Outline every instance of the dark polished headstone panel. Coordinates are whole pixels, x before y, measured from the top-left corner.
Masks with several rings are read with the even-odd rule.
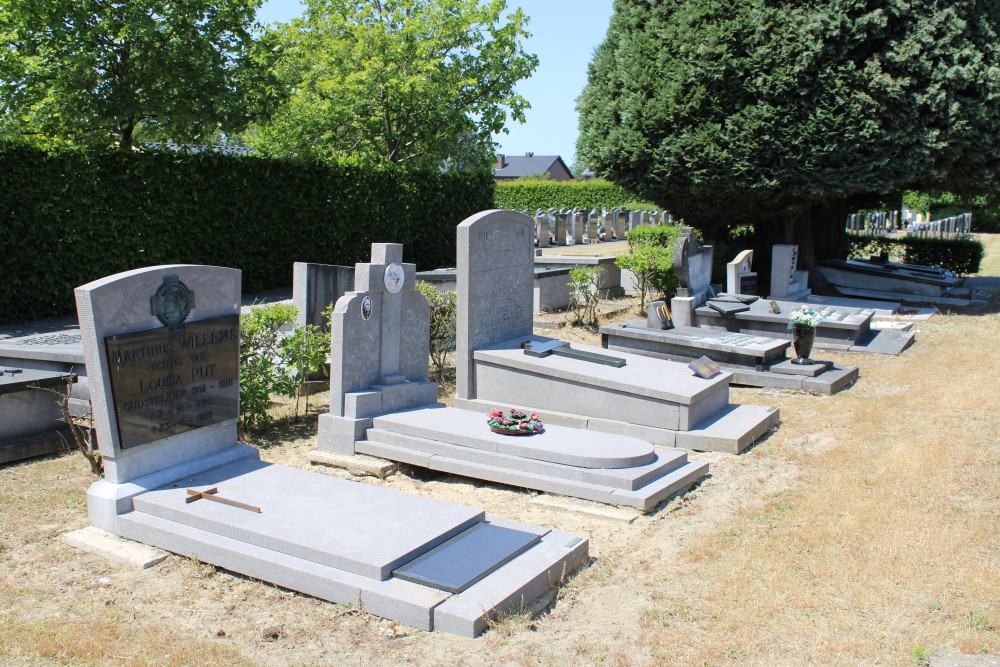
[[[239,417],[239,315],[229,315],[185,323],[179,331],[164,327],[106,337],[105,341],[115,413],[117,417],[121,447],[125,449]]]

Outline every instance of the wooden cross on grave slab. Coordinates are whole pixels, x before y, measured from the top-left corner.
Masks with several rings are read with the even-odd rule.
[[[521,344],[525,355],[537,357],[545,357],[551,354],[614,367],[622,367],[626,365],[625,359],[571,348],[569,343],[557,340],[545,341],[547,342],[533,341],[527,341]]]
[[[223,497],[217,495],[218,491],[217,486],[203,491],[199,491],[192,489],[187,489],[188,496],[185,500],[186,503],[191,503],[198,500],[205,499],[258,513],[261,513],[261,508]]]

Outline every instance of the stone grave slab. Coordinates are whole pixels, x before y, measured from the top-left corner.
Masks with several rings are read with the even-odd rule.
[[[137,511],[260,546],[363,576],[381,580],[388,579],[396,568],[482,521],[486,514],[478,509],[445,503],[306,471],[253,460],[244,460],[180,480],[172,485],[144,493],[134,498],[133,507]],[[216,486],[220,496],[260,508],[260,513],[206,500],[189,501],[188,489],[198,490]],[[380,538],[376,540],[357,539],[373,526],[379,526]]]
[[[503,557],[462,552],[461,570],[477,582],[459,594],[394,578],[392,572],[469,530],[491,523],[482,510],[410,495],[260,461],[257,449],[237,442],[236,417],[227,400],[228,391],[238,390],[240,272],[220,267],[173,265],[124,272],[76,289],[82,339],[93,388],[94,413],[106,476],[88,489],[88,512],[96,528],[327,600],[344,603],[428,630],[437,627],[470,636],[483,630],[489,617],[512,610],[515,600],[529,602],[587,560],[587,540],[537,529],[514,529],[532,533],[533,543]],[[412,359],[405,344],[388,349],[383,338],[369,342],[382,362],[375,380],[386,384],[385,403],[401,400],[392,388],[408,386],[410,375],[426,374],[427,357]],[[392,265],[393,248],[379,247],[384,266],[366,269],[358,284],[380,282],[395,296],[404,282],[412,285],[412,270]],[[409,332],[405,296],[381,322],[398,335]],[[437,624],[436,608],[451,599],[455,603]],[[388,300],[367,304],[369,317]],[[473,614],[466,601],[479,603]]]
[[[741,312],[745,312],[749,310],[749,305],[736,301],[728,301],[716,299],[708,299],[707,306],[725,316],[734,315]]]
[[[805,383],[803,375],[793,377],[780,371],[788,362],[786,358],[791,343],[788,339],[695,327],[681,327],[665,330],[649,326],[647,321],[637,320],[601,326],[602,346],[614,352],[628,352],[665,360],[688,360],[706,355],[732,374],[731,383],[740,385],[800,390],[829,395],[855,382],[860,372],[856,366],[828,366],[822,374],[816,369],[810,370],[809,381]],[[649,308],[654,308],[659,302],[654,302]]]
[[[772,366],[768,369],[772,372],[790,375],[801,375],[811,377],[815,377],[828,370],[833,367],[833,363],[828,361],[814,360],[812,364],[796,364],[791,360],[788,360]]]
[[[90,413],[90,398],[89,385],[80,333],[77,328],[69,327],[63,330],[0,338],[0,367],[12,367],[74,374],[77,379],[70,391],[70,403],[71,413],[75,416],[82,416]]]

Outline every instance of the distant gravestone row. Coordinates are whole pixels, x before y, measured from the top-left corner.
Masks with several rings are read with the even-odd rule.
[[[601,241],[624,240],[628,231],[637,227],[666,224],[674,224],[673,216],[665,211],[634,211],[622,208],[610,209],[539,209],[534,212],[526,210],[521,212],[534,221],[534,246],[545,249],[551,245],[560,246],[596,243]]]
[[[952,238],[971,234],[972,213],[965,213],[931,221],[925,220],[923,214],[910,210],[905,209],[898,211],[886,211],[850,214],[847,218],[845,228],[848,233],[859,235],[885,236],[898,232],[917,237]]]

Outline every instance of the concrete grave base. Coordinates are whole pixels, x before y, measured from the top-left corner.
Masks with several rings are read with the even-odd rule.
[[[486,423],[488,409],[466,410],[436,405],[374,418],[374,425],[355,446],[358,452],[435,470],[615,505],[622,505],[648,512],[665,499],[691,486],[707,474],[708,464],[689,460],[685,452],[655,447],[640,438],[547,424],[544,432],[531,436],[515,437],[492,433]]]
[[[0,464],[68,450],[72,441],[70,429],[64,422],[63,401],[67,400],[67,392],[76,378],[72,373],[0,366]]]
[[[521,609],[562,581],[588,558],[588,542],[584,538],[487,517],[481,510],[399,493],[333,477],[259,461],[239,445],[199,461],[192,461],[119,486],[102,480],[94,484],[88,496],[92,511],[114,513],[114,521],[106,521],[114,534],[324,599],[345,604],[426,630],[440,630],[472,637],[483,631],[493,617]],[[471,583],[456,592],[399,579],[394,571],[484,525],[533,535],[527,548],[520,547],[507,557],[492,556],[481,576],[476,574],[478,554],[464,551],[455,566],[472,573]],[[218,488],[217,497],[245,504],[236,507],[203,497],[188,503],[189,489],[204,491]]]
[[[898,355],[913,342],[914,333],[885,330],[872,330],[870,323],[875,312],[869,309],[860,310],[849,308],[845,309],[814,304],[786,301],[775,301],[779,309],[778,313],[772,312],[770,300],[758,300],[750,305],[750,310],[725,317],[711,308],[703,306],[696,309],[695,325],[701,328],[760,336],[790,339],[794,336],[788,326],[788,317],[790,313],[804,305],[815,309],[825,318],[817,328],[814,348],[859,352],[869,352]]]
[[[628,352],[659,359],[685,361],[705,355],[715,361],[726,371],[732,374],[731,384],[803,391],[824,395],[830,395],[854,383],[860,375],[857,366],[820,365],[803,367],[791,364],[785,357],[791,344],[789,340],[693,327],[677,327],[666,330],[649,328],[643,319],[601,326],[602,346],[613,352]]]
[[[709,379],[699,378],[683,363],[653,359],[635,354],[615,353],[627,363],[619,368],[561,356],[534,357],[523,354],[521,343],[530,340],[543,343],[549,340],[532,335],[474,351],[475,399],[456,398],[455,407],[480,410],[508,406],[534,410],[554,423],[636,437],[664,446],[738,453],[777,422],[777,410],[753,406],[732,406],[729,402],[730,373],[724,371]],[[572,349],[608,355],[607,351],[574,344]]]

